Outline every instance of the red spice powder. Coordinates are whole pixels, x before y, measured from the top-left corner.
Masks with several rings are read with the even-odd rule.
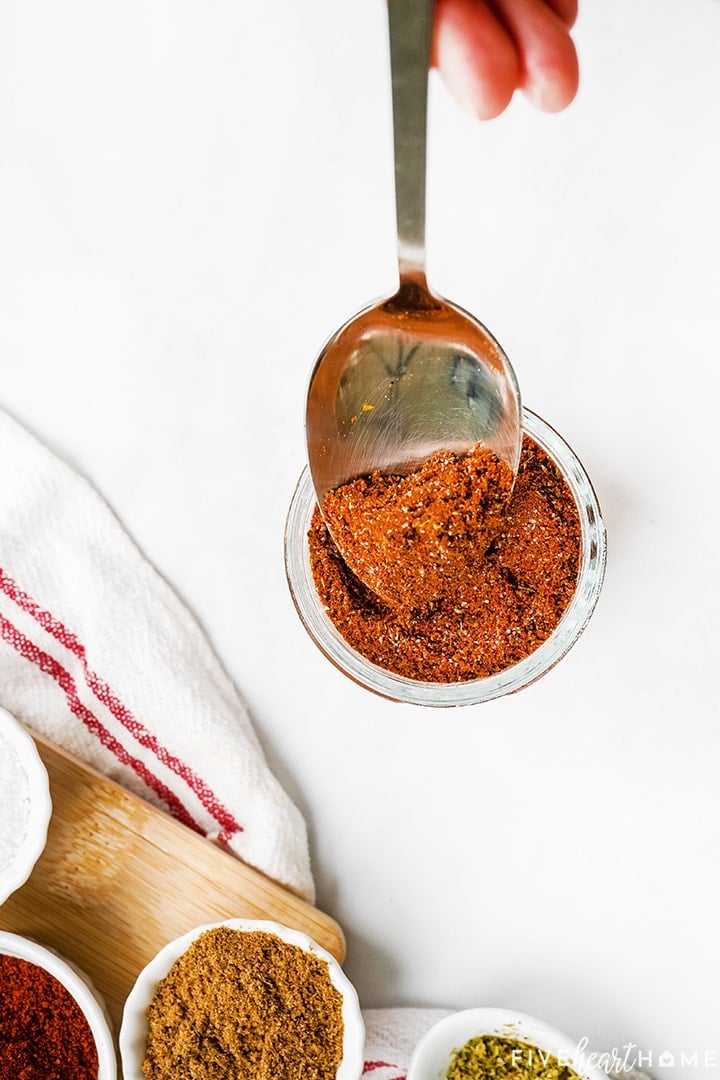
[[[410,581],[402,572],[399,603],[393,605],[366,586],[348,567],[334,543],[319,511],[316,507],[308,536],[311,566],[318,594],[332,622],[350,646],[378,666],[412,679],[440,683],[468,681],[497,673],[525,658],[552,634],[575,591],[580,560],[581,528],[577,508],[569,487],[552,459],[526,435],[524,439],[517,478],[498,533],[485,551],[483,542],[477,547],[482,557],[471,559],[472,572],[442,578],[448,587],[430,603],[422,589],[415,588],[417,602],[413,602]],[[453,504],[453,489],[446,489],[446,500]],[[383,579],[386,598],[392,592]],[[384,568],[392,579],[393,566]],[[425,576],[435,576],[425,565]]]
[[[43,968],[21,958],[0,954],[0,1080],[97,1080],[99,1064],[97,1050],[89,1024],[76,1001],[60,982]]]
[[[323,503],[323,516],[349,568],[390,607],[417,610],[433,604],[475,576],[491,540],[499,533],[513,484],[512,469],[492,452],[478,444],[463,456],[446,450],[435,453],[416,470],[405,476],[385,475],[377,472],[328,492]]]

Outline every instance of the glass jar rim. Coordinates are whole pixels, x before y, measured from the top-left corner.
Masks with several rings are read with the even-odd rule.
[[[285,528],[285,567],[290,591],[301,621],[318,648],[344,674],[368,690],[397,702],[439,707],[479,704],[524,689],[552,669],[567,653],[583,632],[594,610],[601,591],[605,573],[607,540],[598,498],[582,464],[564,439],[545,420],[523,407],[523,431],[546,452],[559,468],[575,499],[581,522],[581,551],[577,585],[572,598],[554,632],[524,659],[493,675],[462,682],[445,683],[418,681],[389,671],[370,662],[347,643],[330,619],[316,591],[310,563],[307,536],[316,500],[308,468],[301,474],[290,505]]]

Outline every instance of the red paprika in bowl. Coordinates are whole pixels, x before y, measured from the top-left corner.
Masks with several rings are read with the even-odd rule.
[[[25,1080],[115,1080],[117,1070],[112,1038],[102,1004],[83,976],[71,965],[49,949],[18,935],[2,932],[0,936],[0,1076]]]

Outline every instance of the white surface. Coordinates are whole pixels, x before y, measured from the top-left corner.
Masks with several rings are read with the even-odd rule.
[[[341,319],[394,284],[393,214],[384,12],[381,0],[232,3],[7,0],[0,37],[0,404],[95,482],[149,556],[198,615],[245,698],[274,770],[308,817],[320,906],[340,919],[349,940],[347,967],[365,1005],[501,1006],[532,1013],[599,1047],[635,1041],[648,1051],[713,1052],[708,1068],[665,1068],[662,1077],[720,1077],[718,803],[716,496],[720,477],[713,419],[720,317],[720,82],[719,0],[584,0],[576,34],[583,69],[582,93],[567,113],[546,118],[518,99],[505,116],[484,126],[464,115],[433,80],[428,272],[435,287],[485,321],[514,361],[526,402],[569,440],[595,482],[610,535],[606,586],[591,625],[570,655],[540,683],[516,696],[449,714],[377,700],[336,672],[314,647],[297,620],[284,580],[281,531],[303,458],[303,398],[314,354]]]
[[[335,958],[304,933],[267,920],[232,919],[196,927],[165,945],[139,974],[125,1004],[119,1041],[124,1080],[142,1080],[148,1030],[147,1011],[155,996],[159,982],[167,976],[174,964],[205,931],[222,927],[241,932],[272,934],[289,944],[311,954],[327,964],[329,980],[342,997],[343,1043],[343,1055],[338,1068],[336,1080],[357,1080],[363,1070],[364,1027],[356,991]]]

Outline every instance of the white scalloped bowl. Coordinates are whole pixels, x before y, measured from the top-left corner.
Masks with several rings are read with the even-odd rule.
[[[168,943],[140,973],[125,1003],[119,1038],[120,1053],[124,1080],[143,1080],[142,1071],[147,1035],[147,1010],[155,994],[158,984],[168,973],[175,962],[204,931],[222,926],[245,932],[263,932],[275,935],[283,941],[296,946],[327,963],[331,981],[342,997],[342,1014],[344,1029],[343,1056],[336,1074],[336,1080],[358,1080],[362,1073],[365,1031],[356,991],[335,958],[305,934],[269,920],[232,919],[196,927],[184,935]]]
[[[69,961],[50,949],[20,935],[0,931],[0,953],[27,961],[44,969],[63,985],[76,1002],[88,1022],[98,1052],[98,1080],[117,1080],[117,1064],[112,1035],[104,1003],[85,974]]]
[[[9,746],[20,769],[26,777],[29,808],[23,836],[8,862],[0,867],[0,905],[26,882],[45,847],[52,808],[47,771],[39,755],[33,737],[5,710],[0,707],[0,753],[5,745]]]
[[[497,1008],[479,1007],[459,1011],[446,1016],[426,1032],[415,1048],[407,1075],[407,1080],[445,1080],[454,1053],[472,1038],[485,1035],[504,1037],[526,1045],[531,1049],[556,1057],[561,1064],[567,1064],[583,1080],[607,1080],[607,1074],[590,1063],[583,1062],[578,1042],[541,1020],[525,1014]]]

